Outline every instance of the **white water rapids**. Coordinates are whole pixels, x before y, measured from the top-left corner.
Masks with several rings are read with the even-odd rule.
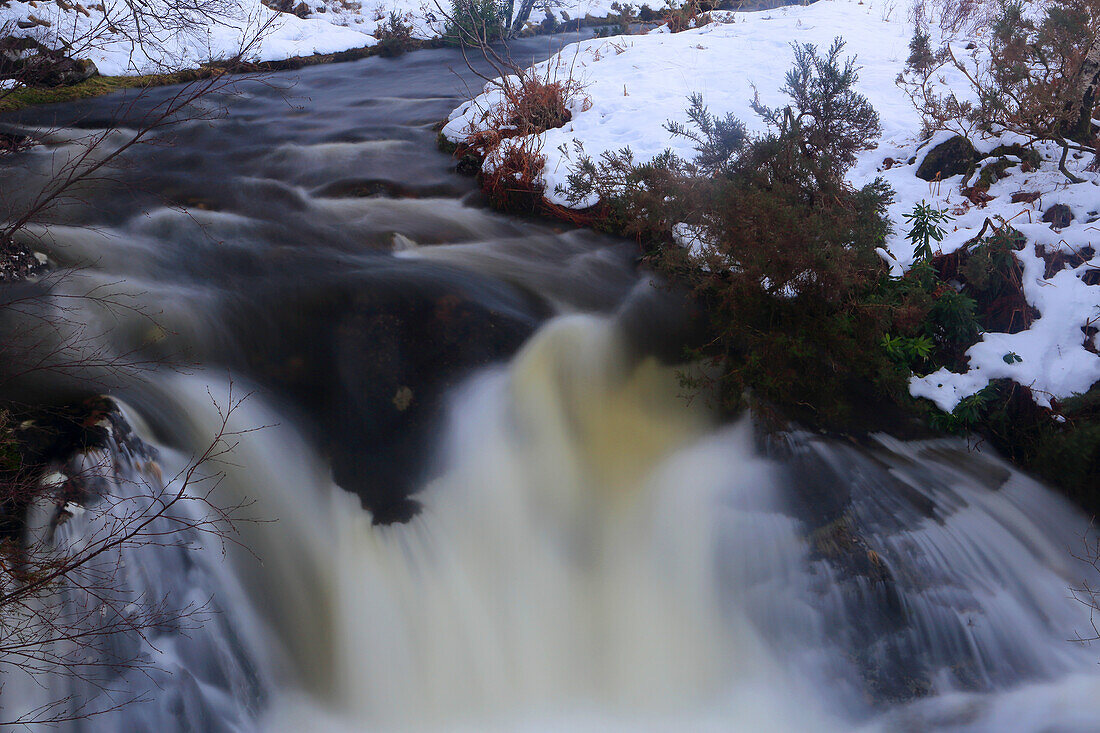
[[[410,524],[374,528],[354,497],[329,483],[323,463],[287,423],[243,435],[225,485],[225,501],[258,498],[252,513],[279,522],[242,526],[243,541],[260,559],[241,554],[230,570],[248,590],[250,611],[265,621],[247,635],[283,661],[258,727],[271,731],[570,730],[1092,730],[1100,712],[1096,651],[1068,640],[1088,630],[1089,612],[1070,597],[1069,588],[1087,577],[1085,565],[1072,557],[1088,527],[1061,499],[995,460],[972,454],[958,441],[907,444],[888,440],[874,452],[807,438],[795,447],[838,463],[854,486],[867,481],[866,456],[936,507],[917,518],[902,494],[870,496],[894,513],[889,529],[854,495],[849,515],[866,537],[895,580],[851,579],[814,548],[821,540],[791,512],[801,487],[782,461],[761,456],[748,421],[716,427],[702,401],[683,400],[674,369],[628,359],[611,319],[569,315],[549,323],[509,364],[474,375],[453,396],[438,458],[439,474],[422,492],[426,510]],[[874,705],[848,636],[873,635],[888,611],[887,582],[903,587],[901,618],[883,644],[913,645],[896,674],[920,676],[930,688],[897,705]],[[218,417],[205,395],[207,379],[186,376],[168,390],[188,411],[196,440],[217,428]],[[234,415],[240,428],[283,421],[257,400]],[[1010,477],[994,492],[983,476],[999,472]],[[921,653],[947,660],[918,668]],[[970,692],[960,679],[983,678]],[[882,482],[871,493],[898,489]]]

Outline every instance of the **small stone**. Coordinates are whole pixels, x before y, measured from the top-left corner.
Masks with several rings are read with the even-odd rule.
[[[396,407],[398,411],[405,411],[412,404],[413,398],[413,391],[407,386],[401,386],[396,392],[393,401],[394,406]]]

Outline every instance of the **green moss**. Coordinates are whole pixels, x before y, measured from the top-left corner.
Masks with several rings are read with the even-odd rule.
[[[983,166],[977,183],[976,187],[987,191],[992,184],[1005,177],[1007,170],[1017,164],[1010,161],[1006,158],[1002,157],[994,161]]]
[[[1040,154],[1035,149],[1024,146],[1020,144],[1013,144],[1011,145],[1002,145],[993,149],[986,157],[1001,157],[1011,155],[1019,158],[1030,167],[1037,170],[1041,165],[1042,160]]]
[[[73,101],[102,95],[126,89],[159,86],[188,82],[211,77],[216,72],[210,68],[171,74],[161,74],[124,77],[98,76],[73,85],[47,88],[32,87],[15,89],[0,99],[0,111],[11,111],[31,106]]]
[[[440,130],[437,135],[436,142],[439,150],[448,155],[454,155],[458,148],[457,143],[453,142],[443,134],[442,130]]]

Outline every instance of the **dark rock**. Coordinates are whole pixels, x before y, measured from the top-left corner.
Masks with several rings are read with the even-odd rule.
[[[1061,229],[1070,225],[1074,219],[1074,215],[1068,205],[1062,204],[1054,204],[1046,210],[1042,218],[1043,221],[1051,224],[1053,228]]]
[[[299,2],[294,8],[292,12],[299,18],[307,18],[310,14],[310,7],[304,2]]]
[[[9,36],[0,40],[0,79],[18,79],[20,83],[29,86],[54,87],[75,84],[97,75],[99,71],[91,60],[70,59],[62,52],[48,47],[33,39],[22,37]]]
[[[452,274],[386,257],[366,271],[318,277],[311,282],[272,283],[264,292],[252,293],[230,320],[240,339],[245,365],[253,374],[297,405],[320,447],[330,457],[335,483],[357,495],[376,523],[408,521],[419,506],[410,496],[428,477],[423,456],[444,414],[444,395],[474,370],[512,355],[546,314],[542,303],[513,287],[463,274],[461,280]]]
[[[460,175],[469,176],[476,176],[481,170],[482,161],[480,157],[472,153],[465,153],[459,160],[456,166],[456,170]]]
[[[952,176],[969,172],[978,159],[978,155],[975,149],[968,139],[962,136],[955,136],[935,147],[926,154],[916,173],[919,178],[927,181],[942,180]]]

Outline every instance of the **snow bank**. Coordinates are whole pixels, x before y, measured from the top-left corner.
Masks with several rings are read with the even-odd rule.
[[[363,31],[342,27],[317,17],[303,19],[291,14],[275,12],[256,0],[218,0],[193,3],[204,10],[169,10],[164,0],[154,0],[140,5],[147,17],[135,22],[122,0],[83,1],[70,3],[11,2],[0,9],[0,28],[9,26],[14,34],[31,37],[52,48],[68,48],[71,57],[91,59],[103,75],[127,75],[192,69],[206,62],[234,57],[244,50],[246,59],[259,62],[374,45],[377,41]],[[34,27],[16,29],[20,23]]]
[[[177,71],[236,56],[244,48],[247,61],[267,61],[367,47],[378,43],[373,34],[393,11],[413,28],[413,36],[428,40],[443,34],[445,19],[434,0],[289,0],[289,9],[304,5],[308,17],[274,11],[257,0],[197,0],[191,5],[208,8],[206,12],[166,13],[168,2],[161,0],[137,3],[153,21],[140,21],[140,31],[123,0],[81,0],[50,2],[13,0],[0,6],[0,27],[4,33],[31,37],[51,48],[68,48],[70,57],[92,60],[103,75],[125,75]],[[549,5],[538,5],[531,15],[531,23],[541,22],[548,6],[560,17],[583,18],[586,14],[602,17],[611,13],[611,0],[549,0]],[[449,11],[452,0],[440,0],[441,6]],[[142,43],[133,42],[140,35]]]
[[[1100,175],[1084,172],[1085,160],[1071,160],[1069,168],[1088,182],[1071,186],[1056,169],[1056,149],[1040,148],[1045,160],[1041,170],[1025,174],[1015,167],[988,191],[995,199],[982,208],[972,206],[960,193],[961,175],[934,186],[914,176],[917,164],[932,144],[921,147],[919,115],[895,81],[906,60],[912,27],[893,0],[824,0],[806,7],[793,6],[770,11],[724,14],[709,26],[677,34],[658,31],[645,35],[588,40],[565,48],[559,55],[536,67],[543,73],[554,64],[559,75],[571,71],[584,86],[585,99],[572,100],[573,118],[566,126],[538,135],[537,145],[547,160],[542,174],[547,199],[559,205],[569,204],[558,191],[576,160],[577,145],[590,157],[629,146],[640,162],[670,148],[690,158],[692,142],[670,136],[664,128],[667,120],[686,122],[687,95],[698,91],[713,112],[736,114],[753,130],[764,126],[748,105],[756,89],[765,103],[774,107],[789,102],[780,91],[792,62],[791,42],[813,43],[825,48],[839,35],[862,67],[858,87],[880,113],[883,131],[877,148],[863,154],[849,176],[858,187],[882,175],[898,193],[890,214],[895,224],[922,199],[956,216],[941,249],[951,253],[978,232],[986,218],[1009,221],[1028,238],[1028,246],[1017,255],[1025,271],[1024,293],[1041,314],[1029,330],[1017,334],[987,333],[969,352],[971,369],[963,375],[944,371],[912,380],[911,391],[948,411],[997,377],[1008,377],[1032,389],[1040,403],[1085,391],[1100,378],[1100,357],[1086,348],[1086,323],[1100,324],[1100,287],[1082,281],[1087,270],[1100,267],[1100,258],[1044,279],[1044,261],[1033,252],[1037,243],[1051,250],[1078,251],[1088,245],[1100,250],[1100,222],[1095,221],[1100,204]],[[491,90],[454,111],[443,133],[455,142],[479,127],[496,98]],[[913,250],[899,231],[891,237],[883,254],[897,275],[913,263]],[[1070,226],[1057,232],[1041,221],[1043,210],[1055,203],[1068,204],[1076,218]],[[1032,204],[1010,202],[1010,194],[1019,191],[1037,192],[1042,195]],[[1007,138],[974,141],[983,150],[1014,141]],[[961,98],[967,96],[966,86],[948,73],[947,80]],[[953,47],[957,55],[966,53],[964,37]]]

